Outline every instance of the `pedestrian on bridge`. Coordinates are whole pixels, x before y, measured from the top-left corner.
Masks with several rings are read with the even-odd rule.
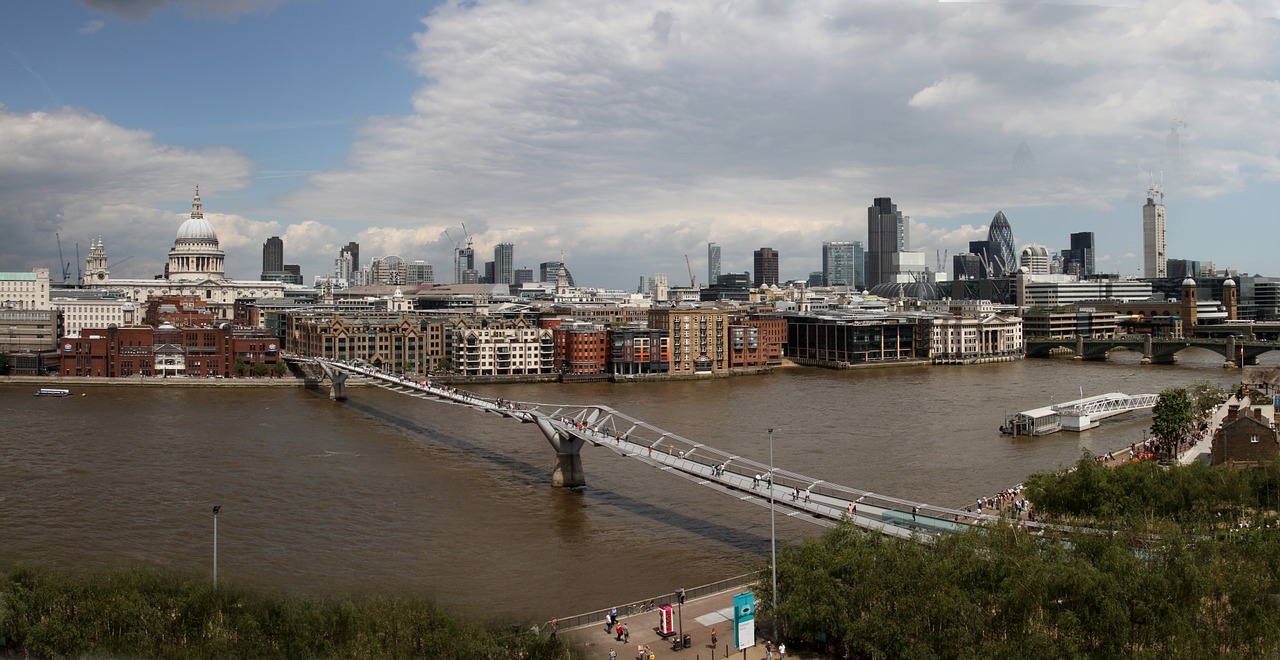
[[[625,622],[622,626],[622,635],[624,643],[629,643],[629,628]]]

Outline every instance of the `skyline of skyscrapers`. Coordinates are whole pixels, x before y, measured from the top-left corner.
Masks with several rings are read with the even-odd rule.
[[[1167,276],[1166,231],[1166,211],[1163,202],[1163,192],[1153,184],[1147,191],[1146,203],[1143,207],[1143,220],[1144,278],[1162,278]],[[1159,204],[1155,200],[1157,195],[1160,199]]]

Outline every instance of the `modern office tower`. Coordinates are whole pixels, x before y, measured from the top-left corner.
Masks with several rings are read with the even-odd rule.
[[[495,273],[497,272],[495,261],[487,261],[484,265],[484,270],[481,281],[483,283],[491,284],[496,283]]]
[[[1008,275],[1017,269],[1017,253],[1015,247],[1013,232],[1009,223],[1002,211],[998,211],[994,216],[989,228],[988,237],[988,264],[991,270],[990,277],[998,277]]]
[[[708,243],[708,273],[707,284],[710,285],[717,283],[717,279],[721,273],[721,247],[714,243]]]
[[[855,272],[855,243],[846,241],[823,242],[822,249],[822,281],[824,286],[839,286],[850,287],[856,285]]]
[[[509,243],[499,243],[494,250],[494,278],[493,283],[511,284],[514,283],[514,271],[513,244]]]
[[[805,284],[810,288],[824,286],[825,277],[823,271],[811,271]]]
[[[762,247],[754,252],[754,286],[758,288],[767,285],[777,285],[779,280],[779,253],[774,249],[767,247]]]
[[[868,208],[868,239],[865,265],[866,287],[870,288],[885,282],[893,282],[895,278],[895,254],[909,249],[909,218],[903,215],[892,202],[890,198],[874,198],[874,204]]]
[[[1163,278],[1167,276],[1166,239],[1166,211],[1163,202],[1163,193],[1158,186],[1152,185],[1147,192],[1147,199],[1143,209],[1144,278]],[[1154,200],[1159,197],[1159,204]]]
[[[995,269],[991,261],[992,250],[990,241],[985,240],[981,241],[969,241],[969,252],[977,256],[980,262],[979,279],[987,279],[995,277]]]
[[[857,289],[862,290],[866,290],[865,250],[862,241],[853,241],[854,251],[854,284]]]
[[[353,270],[359,270],[361,267],[361,263],[359,257],[359,243],[352,241],[339,250],[339,258],[344,254],[349,254]]]
[[[1194,279],[1201,276],[1201,266],[1200,262],[1196,260],[1176,259],[1168,259],[1166,262],[1167,277],[1171,279],[1182,280],[1189,277]]]
[[[1020,253],[1020,265],[1025,268],[1029,274],[1048,274],[1050,271],[1050,262],[1048,250],[1045,246],[1034,244],[1027,244]]]
[[[957,254],[953,256],[953,279],[958,280],[974,280],[982,278],[983,271],[981,262],[981,258],[978,254],[970,253]]]
[[[352,255],[344,250],[339,252],[339,257],[335,260],[334,277],[344,283],[337,286],[350,286],[354,285],[355,267],[352,261]]]
[[[1095,274],[1095,241],[1093,232],[1080,232],[1070,234],[1071,255],[1080,261],[1080,277],[1085,278]]]
[[[422,260],[416,260],[406,264],[406,283],[411,285],[434,284],[434,269],[430,264]]]
[[[637,291],[637,293],[644,295],[647,294],[652,294],[654,290],[654,280],[652,276],[641,275]]]
[[[478,279],[478,275],[468,280],[467,272],[476,273],[474,250],[469,237],[465,247],[456,247],[454,257],[455,283],[476,283]]]
[[[534,271],[529,268],[522,268],[513,270],[513,284],[520,285],[527,283],[532,283],[534,280]]]
[[[549,261],[543,262],[539,265],[539,282],[557,283],[558,273],[563,263],[562,261]],[[570,288],[575,287],[574,278],[565,265],[565,271],[567,279],[567,283]]]
[[[371,262],[369,284],[390,285],[402,285],[407,283],[407,264],[401,257],[394,255],[390,255],[382,257],[376,257]]]
[[[278,273],[284,271],[283,246],[283,240],[278,236],[271,236],[263,244],[262,273]]]

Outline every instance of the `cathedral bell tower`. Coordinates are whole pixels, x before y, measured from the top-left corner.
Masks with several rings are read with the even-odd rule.
[[[89,287],[106,285],[109,281],[108,260],[103,240],[101,236],[92,242],[85,264],[84,279],[81,285]]]
[[[1198,322],[1197,282],[1188,276],[1181,284],[1181,312],[1182,332],[1183,338],[1188,338],[1194,335],[1194,329]]]

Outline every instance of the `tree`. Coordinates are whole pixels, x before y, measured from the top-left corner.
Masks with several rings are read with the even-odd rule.
[[[248,370],[248,365],[241,359],[237,359],[233,367],[233,371],[237,376],[242,377],[245,375]]]
[[[1204,417],[1214,408],[1225,401],[1228,393],[1220,387],[1206,381],[1202,381],[1189,386],[1187,391],[1193,407],[1193,412],[1196,417]]]
[[[402,372],[407,374],[412,372],[414,366],[411,361],[407,360],[401,363]]]
[[[452,362],[448,357],[439,359],[436,365],[436,370],[445,373],[453,371],[454,367]]]
[[[284,362],[280,361],[275,364],[274,368],[274,372],[277,377],[282,377],[287,373],[287,368]]]
[[[1192,404],[1186,389],[1176,388],[1161,393],[1153,410],[1152,432],[1161,440],[1166,450],[1176,454],[1178,444],[1186,434],[1193,420]]]
[[[269,367],[262,363],[255,363],[252,368],[252,374],[256,377],[261,377],[267,375],[269,371]]]
[[[9,364],[8,355],[5,353],[0,353],[0,374],[7,374],[9,370]]]

